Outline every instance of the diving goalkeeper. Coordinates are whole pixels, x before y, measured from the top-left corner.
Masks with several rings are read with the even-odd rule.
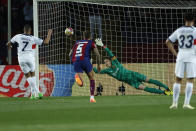
[[[147,78],[146,76],[137,72],[132,71],[125,68],[124,68],[122,64],[120,64],[116,57],[113,54],[106,46],[104,46],[101,39],[96,39],[95,41],[97,45],[103,47],[107,53],[109,55],[110,59],[105,59],[104,62],[107,68],[103,69],[99,72],[98,71],[96,68],[93,68],[94,72],[96,73],[103,74],[107,74],[120,81],[124,82],[137,89],[152,93],[168,95],[172,95],[173,93],[169,87],[157,80]],[[156,85],[157,86],[162,87],[166,90],[156,89],[158,88],[153,88],[143,85],[144,81],[145,82]]]

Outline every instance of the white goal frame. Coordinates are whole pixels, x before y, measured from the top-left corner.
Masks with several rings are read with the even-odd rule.
[[[137,2],[144,1],[148,1],[146,0],[115,0],[33,0],[33,18],[34,32],[34,36],[39,37],[39,33],[38,28],[39,27],[38,22],[38,2],[60,2],[64,1],[71,2],[88,3],[92,4],[107,5],[111,5],[108,3],[103,3],[104,1],[107,2],[109,1],[114,2],[134,2],[139,1]],[[119,3],[119,5],[115,3],[116,4],[112,4],[112,6],[120,6],[127,7],[144,8],[153,8],[170,9],[196,9],[196,7],[185,5],[188,7],[176,5],[176,7],[172,5],[166,4],[165,6],[161,5],[157,6],[156,5],[154,6],[148,5],[150,6],[140,5],[120,5]],[[37,85],[39,88],[39,48],[37,45],[36,49],[35,58],[36,63],[35,66],[36,66],[35,71]],[[152,0],[155,1],[161,1],[159,0]]]
[[[38,11],[37,4],[38,0],[33,0],[33,20],[34,32],[34,36],[38,37]],[[38,89],[39,87],[39,47],[37,44],[35,52],[35,68],[36,66],[35,70],[36,82]]]

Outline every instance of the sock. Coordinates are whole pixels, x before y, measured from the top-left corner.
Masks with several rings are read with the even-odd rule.
[[[165,88],[167,91],[169,89],[168,86],[167,86],[159,81],[157,80],[151,79],[147,82],[153,84],[154,84],[161,87]]]
[[[32,89],[32,91],[35,91],[33,92],[32,92],[35,97],[37,97],[37,96],[39,92],[39,91],[36,87],[35,79],[32,77],[28,77],[27,80]]]
[[[186,105],[190,103],[190,101],[192,94],[193,87],[193,83],[187,82],[186,84],[185,95],[185,99],[184,104],[186,104]]]
[[[90,90],[91,96],[94,96],[95,86],[95,81],[94,80],[90,80]]]
[[[35,96],[35,92],[33,88],[34,87],[29,86],[31,87],[31,97],[32,95]],[[30,85],[30,84],[29,83],[29,85]]]
[[[40,93],[39,88],[37,86],[36,81],[36,77],[34,76],[31,78],[33,79],[33,83],[34,89],[36,93]]]
[[[160,94],[164,94],[164,91],[154,88],[145,87],[144,90],[144,91],[152,93]]]
[[[35,97],[35,91],[33,85],[33,81],[31,77],[28,77],[27,80],[29,84],[29,85],[31,88],[31,95],[34,95]]]
[[[178,101],[180,93],[180,88],[181,84],[178,83],[174,83],[173,88],[173,105],[174,103],[177,104],[178,102]]]

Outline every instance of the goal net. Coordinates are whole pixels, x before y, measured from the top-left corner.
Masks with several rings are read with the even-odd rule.
[[[115,54],[117,58],[127,69],[144,74],[149,78],[157,79],[170,87],[172,87],[174,80],[174,76],[175,58],[164,44],[169,35],[176,29],[184,24],[183,14],[187,12],[195,12],[195,1],[188,1],[150,0],[152,1],[141,0],[137,1],[133,0],[75,0],[34,0],[34,28],[35,34],[41,38],[46,38],[48,28],[53,28],[52,40],[49,45],[39,47],[39,72],[39,79],[40,89],[44,92],[46,96],[82,96],[89,95],[89,82],[87,76],[83,74],[84,87],[78,87],[74,80],[74,71],[68,54],[75,41],[82,39],[82,32],[87,30],[91,31],[93,38],[102,38],[104,44]],[[122,82],[120,82],[107,75],[95,74],[96,84],[96,88],[101,85],[103,88],[101,95],[111,95],[122,94],[119,90],[122,86]],[[148,94],[123,83],[126,95],[137,94]],[[65,36],[64,31],[66,27],[70,27],[74,29],[74,35],[70,37]],[[106,51],[98,47],[100,53],[102,58],[102,68],[105,68],[103,61],[103,57],[107,56]],[[96,67],[96,60],[94,55],[92,53],[93,63]],[[49,79],[42,79],[42,76],[47,76]],[[177,42],[174,47],[177,49]],[[184,93],[184,83],[182,87]]]

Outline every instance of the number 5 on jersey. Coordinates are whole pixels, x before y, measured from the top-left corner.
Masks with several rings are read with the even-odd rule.
[[[82,56],[82,46],[83,48],[84,44],[79,44],[76,51],[76,56],[75,54],[76,57],[81,56]]]

